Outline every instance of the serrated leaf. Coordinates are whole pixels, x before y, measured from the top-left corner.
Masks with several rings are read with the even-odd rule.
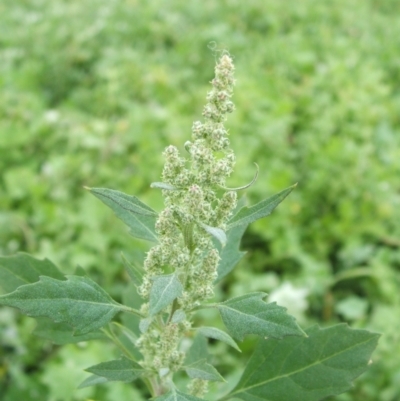
[[[88,188],[92,194],[93,194],[105,204],[111,208],[120,220],[121,219],[130,229],[130,233],[132,236],[154,242],[157,242],[157,236],[155,232],[155,225],[157,214],[155,211],[134,196],[128,195],[118,191],[104,188]]]
[[[243,235],[247,228],[247,224],[243,225],[239,225],[231,229],[227,233],[227,242],[224,248],[216,244],[216,245],[220,255],[220,259],[217,270],[218,276],[214,283],[217,283],[234,269],[234,268],[246,253],[239,250],[240,243]]]
[[[152,401],[203,401],[205,400],[194,396],[182,393],[179,391],[174,389],[166,394],[163,395],[156,398],[152,399]]]
[[[107,378],[95,375],[91,375],[82,382],[77,388],[80,389],[91,386],[108,382],[109,381]]]
[[[223,321],[228,330],[233,337],[239,340],[243,339],[245,335],[254,334],[265,337],[282,338],[285,336],[304,336],[304,333],[296,322],[294,317],[286,313],[286,309],[274,303],[267,304],[262,300],[267,294],[258,292],[236,297],[216,305],[221,315]]]
[[[61,345],[72,343],[77,343],[83,341],[103,339],[106,339],[106,337],[102,332],[98,331],[93,331],[89,333],[82,335],[75,336],[73,332],[73,328],[69,325],[65,323],[56,323],[48,318],[36,318],[37,325],[33,332],[33,334],[39,337],[44,338],[51,341],[56,344]]]
[[[248,363],[239,382],[229,395],[222,399],[238,398],[244,401],[266,400],[271,401],[318,401],[330,396],[339,394],[351,388],[351,382],[367,369],[371,354],[376,347],[379,335],[365,330],[353,330],[345,324],[340,324],[324,329],[314,326],[305,331],[309,337],[291,337],[278,341],[272,339],[260,341]]]
[[[227,241],[227,237],[224,231],[224,230],[221,229],[217,227],[212,227],[202,223],[199,223],[200,225],[205,231],[216,239],[218,240],[218,241],[222,246],[223,247],[226,245]]]
[[[114,381],[131,382],[135,380],[140,377],[144,370],[139,364],[123,356],[119,359],[105,362],[92,366],[86,369],[85,370],[98,376],[105,377],[109,381]]]
[[[225,381],[223,377],[219,373],[211,364],[207,363],[206,359],[202,359],[188,366],[185,366],[184,368],[189,377],[193,379],[197,378],[210,381]]]
[[[20,309],[29,316],[43,316],[48,317],[56,322],[64,322],[74,327],[76,335],[82,335],[100,328],[109,322],[117,312],[126,308],[113,300],[102,288],[89,278],[77,276],[68,276],[68,279],[64,281],[57,280],[46,276],[41,276],[39,281],[35,283],[21,286],[13,292],[0,297],[0,304],[7,306],[15,307]]]
[[[201,334],[206,337],[218,340],[223,342],[231,346],[237,350],[237,351],[241,352],[240,348],[238,346],[231,336],[225,332],[214,327],[208,327],[204,326],[197,329],[197,332]]]
[[[149,315],[155,315],[174,301],[178,297],[182,295],[183,289],[182,285],[178,278],[174,273],[169,275],[157,276],[153,279],[153,282],[150,293],[149,306]]]
[[[17,255],[5,257],[0,257],[0,285],[6,293],[12,292],[22,285],[30,284],[39,281],[39,277],[42,275],[65,281],[65,277],[51,261],[47,259],[41,260],[34,258],[26,253],[18,253]]]
[[[257,220],[267,216],[285,199],[296,186],[296,184],[276,194],[269,198],[264,200],[253,206],[249,207],[245,206],[235,215],[228,221],[227,228],[229,230],[237,226],[247,225]]]
[[[143,270],[142,272],[135,264],[131,264],[121,252],[121,254],[122,259],[125,269],[135,285],[139,287],[142,283]]]

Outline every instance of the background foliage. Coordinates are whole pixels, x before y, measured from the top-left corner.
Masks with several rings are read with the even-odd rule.
[[[135,0],[2,0],[0,6],[0,254],[9,255],[21,250],[50,259],[71,274],[79,264],[118,300],[129,279],[124,274],[120,251],[134,259],[146,250],[146,245],[127,236],[125,227],[103,205],[82,189],[83,185],[114,188],[137,196],[157,210],[161,208],[160,193],[149,188],[151,181],[158,181],[163,162],[160,152],[171,143],[181,148],[190,135],[191,123],[200,117],[216,59],[207,46],[212,40],[235,56],[237,84],[234,100],[237,108],[228,123],[239,162],[230,186],[247,184],[255,173],[253,162],[260,164],[260,179],[247,192],[252,203],[298,182],[298,187],[271,217],[254,224],[246,234],[241,248],[248,252],[236,270],[220,286],[220,299],[251,291],[267,291],[299,319],[305,328],[316,321],[324,326],[338,321],[384,333],[369,372],[362,376],[350,393],[333,398],[342,401],[371,400],[394,401],[400,399],[400,335],[400,248],[400,116],[400,45],[399,2],[395,0],[274,1],[250,0],[146,2]],[[45,399],[51,401],[141,399],[140,390],[119,383],[75,391],[83,376],[82,369],[111,358],[114,350],[101,343],[83,343],[60,348],[30,334],[36,323],[5,307],[0,310],[0,393],[3,401]],[[219,343],[213,352],[221,373],[235,376],[240,362]],[[253,340],[242,343],[245,360]]]

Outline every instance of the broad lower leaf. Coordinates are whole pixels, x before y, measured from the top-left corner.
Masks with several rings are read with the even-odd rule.
[[[324,329],[314,326],[306,331],[308,337],[291,337],[279,341],[271,339],[260,341],[248,363],[239,382],[232,392],[222,399],[238,398],[244,401],[318,401],[330,396],[339,394],[351,388],[353,380],[367,369],[371,354],[376,347],[379,335],[365,330],[353,330],[343,323]]]
[[[64,275],[62,274],[52,262],[47,259],[41,260],[36,259],[29,255],[24,253],[18,253],[16,256],[0,257],[0,285],[4,290],[7,293],[14,291],[19,287],[26,284],[30,284],[38,281],[41,275],[50,277],[61,280],[65,279]]]
[[[262,201],[255,205],[250,207],[245,206],[235,215],[228,221],[227,228],[229,230],[237,226],[247,225],[257,220],[267,216],[285,199],[296,186],[296,184],[278,193],[267,199]]]
[[[223,342],[231,346],[237,350],[237,351],[241,352],[241,350],[240,349],[236,343],[232,338],[232,337],[225,332],[214,327],[208,327],[204,326],[197,329],[197,332],[201,334],[206,337],[218,340]]]
[[[109,381],[113,381],[132,382],[138,378],[144,373],[144,369],[137,363],[123,356],[121,359],[104,362],[93,366],[86,369],[85,370],[98,376],[105,377]]]
[[[171,303],[178,297],[182,295],[183,289],[182,285],[178,278],[174,273],[169,275],[157,276],[153,279],[152,287],[150,292],[149,309],[149,314],[154,315],[156,314],[166,307]]]
[[[197,378],[210,381],[224,381],[224,379],[219,373],[211,364],[207,363],[206,359],[202,359],[188,366],[185,366],[184,368],[189,377],[193,379]]]
[[[277,305],[276,303],[264,303],[263,298],[267,295],[264,293],[251,293],[231,299],[216,305],[220,313],[224,323],[228,330],[235,339],[242,340],[246,334],[254,334],[266,337],[281,338],[285,336],[304,336],[304,333],[296,322],[294,317],[286,313],[286,309]]]
[[[98,339],[106,339],[106,336],[101,332],[97,330],[86,334],[76,336],[73,332],[73,328],[69,325],[65,323],[57,323],[47,318],[36,318],[37,325],[33,332],[33,334],[51,341],[56,344],[61,345],[72,343],[77,343],[83,341],[93,340]]]
[[[13,292],[0,297],[0,304],[7,306],[15,307],[20,309],[26,314],[33,317],[40,316],[48,317],[56,322],[63,322],[75,327],[75,335],[82,335],[100,328],[109,322],[118,311],[127,309],[113,300],[102,288],[89,278],[77,276],[68,276],[68,279],[64,281],[57,280],[46,276],[41,276],[39,281],[33,284],[23,285]]]
[[[163,395],[156,398],[152,399],[152,401],[204,401],[204,399],[201,399],[197,397],[187,394],[182,393],[175,389]]]
[[[217,245],[221,259],[220,259],[217,272],[218,272],[218,276],[215,282],[219,282],[223,278],[232,271],[237,264],[242,258],[246,253],[239,250],[240,243],[243,235],[247,227],[247,223],[243,225],[239,225],[231,229],[227,233],[227,242],[225,247],[219,246]]]
[[[109,381],[107,378],[95,375],[91,375],[80,384],[77,388],[80,389],[87,387],[92,386],[99,384],[105,383]]]
[[[116,215],[130,228],[130,232],[132,236],[154,242],[157,242],[157,237],[155,231],[155,225],[157,214],[155,211],[134,196],[128,195],[118,191],[104,188],[86,188],[93,194],[113,210]]]

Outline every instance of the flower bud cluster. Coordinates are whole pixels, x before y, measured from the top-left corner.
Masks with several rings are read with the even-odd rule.
[[[213,283],[217,277],[217,269],[220,258],[217,249],[211,249],[202,261],[200,268],[194,269],[188,280],[187,285],[188,291],[190,294],[190,300],[194,307],[201,303],[199,302],[207,299],[212,298],[214,294]]]
[[[229,191],[220,196],[220,190],[225,187],[226,180],[233,171],[235,160],[234,152],[229,148],[228,133],[224,126],[227,115],[235,109],[231,99],[234,83],[233,73],[234,69],[231,58],[225,53],[220,59],[215,68],[215,77],[212,81],[212,89],[207,96],[207,103],[203,110],[204,122],[194,122],[192,129],[192,141],[184,144],[189,157],[182,157],[175,146],[169,146],[164,150],[165,163],[162,175],[163,182],[172,188],[162,190],[166,208],[159,214],[156,224],[156,231],[159,241],[148,253],[144,263],[145,272],[142,284],[139,288],[140,295],[148,302],[150,295],[153,277],[173,270],[182,284],[183,290],[182,295],[171,305],[156,315],[145,333],[143,333],[137,343],[143,355],[142,365],[153,372],[172,372],[160,375],[159,380],[180,369],[185,355],[179,349],[180,341],[191,326],[190,312],[203,301],[213,297],[213,283],[217,277],[217,270],[220,257],[209,234],[204,227],[210,226],[224,229],[227,221],[236,205],[236,192]],[[207,381],[197,379],[191,382],[191,392],[201,397],[207,390]],[[172,317],[176,309],[182,309],[188,318],[182,322],[174,323]]]

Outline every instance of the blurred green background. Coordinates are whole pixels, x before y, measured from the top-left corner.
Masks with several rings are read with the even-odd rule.
[[[149,189],[149,183],[159,180],[163,163],[161,152],[170,142],[183,150],[183,143],[190,138],[192,121],[200,119],[218,53],[209,49],[210,42],[229,50],[235,61],[237,84],[234,99],[237,109],[228,122],[232,145],[238,157],[237,168],[228,185],[233,186],[249,182],[255,171],[253,161],[260,165],[260,178],[246,193],[252,204],[298,181],[298,187],[271,217],[253,224],[243,239],[242,249],[248,252],[232,275],[219,286],[219,298],[262,290],[294,313],[304,327],[316,323],[324,326],[344,321],[356,328],[365,328],[383,333],[369,372],[360,377],[353,390],[330,400],[351,401],[397,401],[400,397],[400,2],[396,0],[273,0],[197,0],[193,1],[85,0],[1,0],[0,11],[0,256],[22,251],[53,260],[65,273],[72,273],[79,264],[118,300],[128,281],[120,260],[120,251],[132,258],[146,251],[148,244],[130,238],[124,225],[109,210],[83,189],[83,185],[116,189],[136,195],[159,211],[163,207],[159,191]],[[30,334],[36,323],[9,308],[0,309],[0,401],[143,400],[139,390],[119,383],[78,390],[74,389],[86,377],[82,369],[111,358],[115,353],[113,347],[97,342],[58,347]],[[235,375],[244,359],[248,358],[253,338],[243,344],[244,352],[240,360],[220,346],[215,346],[215,361],[222,373]]]

